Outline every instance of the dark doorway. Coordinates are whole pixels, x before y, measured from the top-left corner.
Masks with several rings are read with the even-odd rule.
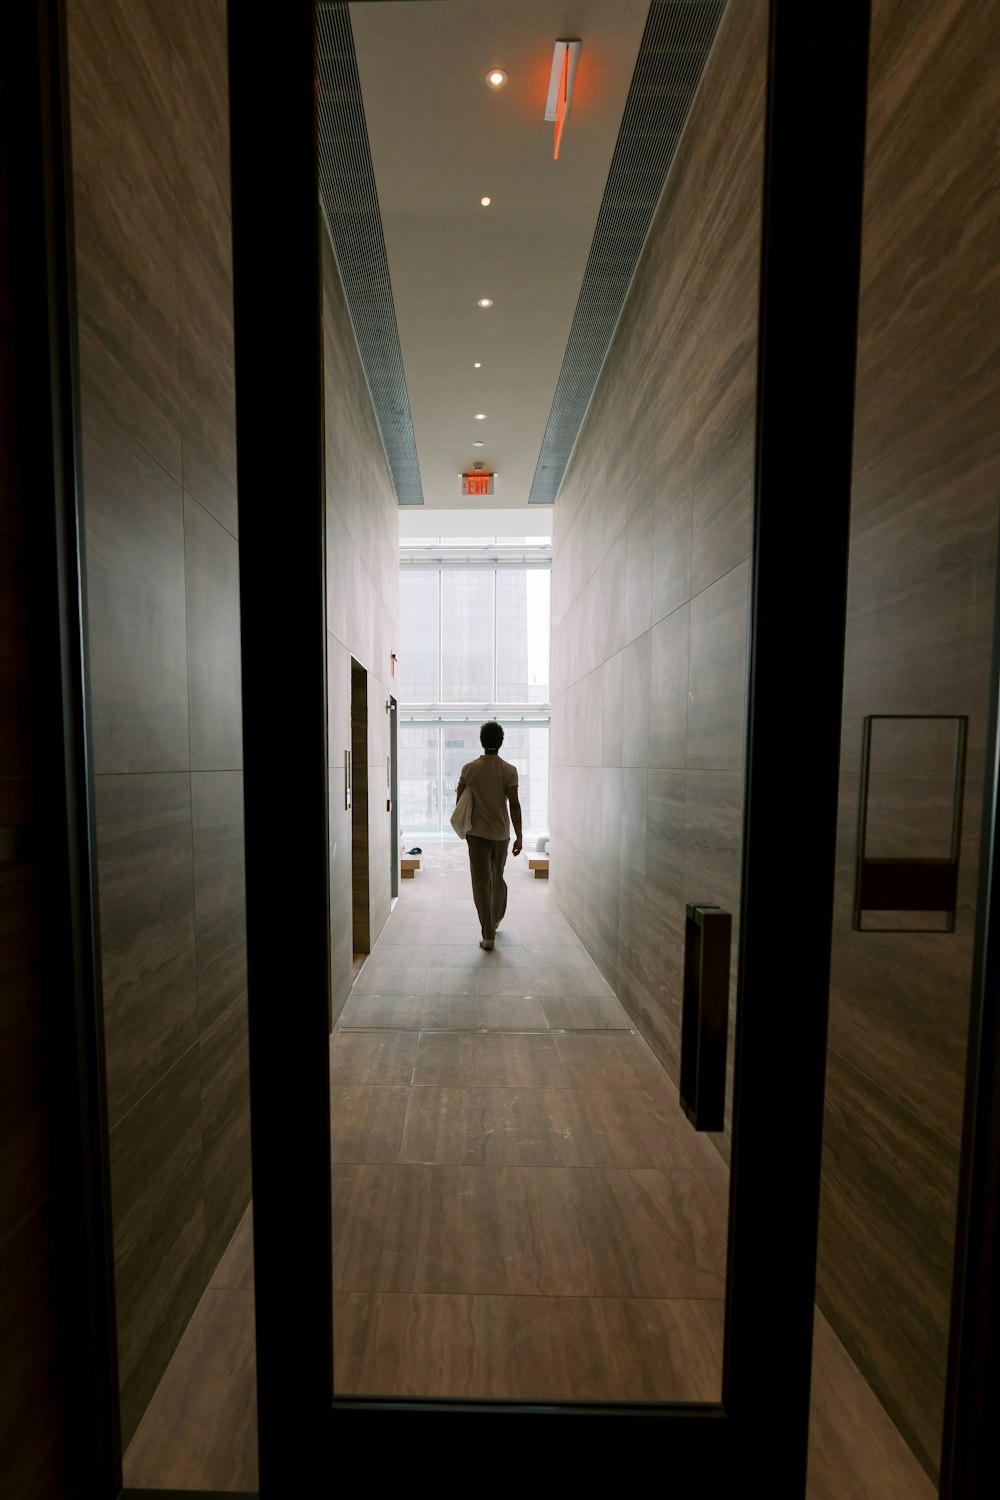
[[[352,657],[351,668],[351,766],[349,783],[351,791],[353,937],[354,960],[356,967],[371,950],[369,883],[368,707],[367,695],[368,671]]]
[[[398,760],[397,699],[392,696],[388,700],[389,724],[389,744],[388,793],[390,817],[390,893],[393,900],[399,896],[400,865],[399,860],[398,782]]]

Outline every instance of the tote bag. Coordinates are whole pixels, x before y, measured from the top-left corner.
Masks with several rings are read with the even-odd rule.
[[[467,787],[462,793],[451,816],[450,821],[455,832],[460,838],[464,839],[471,829],[473,812],[473,796],[471,790]]]

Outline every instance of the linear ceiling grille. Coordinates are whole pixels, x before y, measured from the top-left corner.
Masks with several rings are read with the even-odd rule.
[[[581,289],[529,497],[531,504],[554,502],[618,322],[725,5],[725,0],[653,0],[640,48]]]
[[[317,61],[320,192],[358,345],[398,502],[402,505],[422,505],[424,500],[407,391],[353,39],[347,4],[337,0],[318,5]]]

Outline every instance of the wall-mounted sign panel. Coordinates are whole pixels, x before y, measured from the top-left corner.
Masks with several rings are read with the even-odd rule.
[[[463,496],[487,497],[494,495],[494,481],[495,475],[491,472],[480,471],[476,472],[463,473],[461,477],[462,481],[462,487],[461,492]]]

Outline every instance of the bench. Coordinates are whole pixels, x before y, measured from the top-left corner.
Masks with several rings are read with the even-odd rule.
[[[419,858],[413,857],[403,857],[400,862],[401,868],[401,877],[407,879],[413,879],[415,872],[420,869],[421,862]]]
[[[549,872],[549,857],[546,853],[528,858],[528,866],[529,870],[533,871],[536,879],[547,879]]]

